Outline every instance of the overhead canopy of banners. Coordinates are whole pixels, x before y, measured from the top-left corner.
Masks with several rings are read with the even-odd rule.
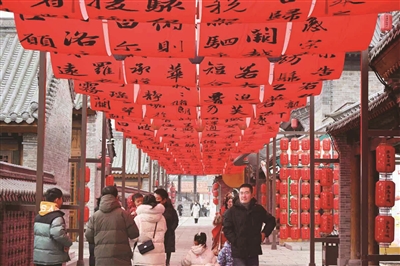
[[[115,119],[116,128],[153,159],[159,161],[169,174],[231,174],[242,172],[243,168],[233,166],[233,161],[239,153],[257,152],[276,135],[281,122],[288,121],[292,110],[306,105],[308,97],[320,94],[324,80],[340,79],[344,65],[345,53],[367,49],[372,37],[378,13],[400,9],[399,0],[366,0],[352,1],[330,0],[279,0],[275,1],[213,0],[38,0],[1,0],[0,10],[14,12],[19,40],[24,48],[50,52],[54,74],[58,78],[73,79],[75,92],[90,95],[92,109],[104,112],[109,119]]]

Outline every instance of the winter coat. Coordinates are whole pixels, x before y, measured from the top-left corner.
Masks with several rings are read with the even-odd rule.
[[[50,265],[57,264],[61,264],[70,260],[70,258],[67,250],[73,243],[67,235],[65,221],[63,217],[64,213],[58,209],[56,203],[44,201],[41,201],[39,214],[35,217],[34,226],[34,241],[33,260],[34,264]]]
[[[253,257],[262,254],[261,243],[261,232],[265,233],[265,236],[268,237],[276,226],[276,219],[264,209],[261,205],[257,204],[255,199],[252,198],[247,208],[238,201],[236,201],[234,205],[224,213],[223,227],[223,231],[226,237],[231,244],[232,248],[232,256],[235,258],[242,258]],[[262,228],[264,223],[266,225]]]
[[[207,247],[204,247],[204,245],[198,245],[196,246],[192,246],[191,249],[185,257],[181,262],[181,266],[211,266],[216,264],[217,260],[212,250]]]
[[[167,227],[165,219],[163,215],[165,209],[162,204],[158,204],[153,208],[149,205],[141,204],[137,209],[137,216],[135,217],[135,221],[139,229],[139,237],[137,240],[137,245],[134,251],[134,265],[145,265],[160,266],[165,265],[166,258],[165,254],[164,243],[164,237],[167,230]],[[154,249],[144,254],[140,254],[137,246],[148,240],[152,240],[154,245]],[[156,232],[154,238],[153,237],[155,229],[156,228]],[[156,227],[157,222],[157,229]]]
[[[192,208],[192,213],[194,218],[199,218],[200,214],[200,210],[201,208],[199,204],[196,205],[195,203]]]
[[[85,234],[87,241],[95,244],[95,260],[96,266],[102,266],[117,265],[122,266],[131,265],[132,251],[129,242],[129,238],[132,239],[138,237],[139,233],[138,229],[134,221],[126,211],[122,210],[120,204],[113,195],[104,195],[101,199],[99,211],[95,212],[88,222]]]
[[[179,219],[177,213],[172,204],[168,201],[165,205],[165,210],[163,215],[166,221],[167,226],[167,230],[165,234],[164,244],[165,252],[175,252],[175,231],[179,223]]]
[[[218,256],[217,260],[220,265],[221,266],[233,266],[233,260],[231,246],[229,242],[225,242],[224,246],[223,246],[218,255]]]

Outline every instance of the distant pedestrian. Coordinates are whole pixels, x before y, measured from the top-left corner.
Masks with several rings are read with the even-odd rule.
[[[85,236],[89,244],[95,244],[95,260],[96,266],[108,266],[112,265],[127,266],[131,266],[131,260],[133,254],[129,243],[129,239],[133,239],[139,236],[139,231],[130,214],[121,208],[118,198],[118,189],[114,186],[108,186],[102,189],[102,195],[100,203],[99,211],[95,212],[90,218],[86,229]]]
[[[57,188],[51,188],[45,192],[45,201],[40,202],[40,210],[38,215],[36,215],[34,222],[34,238],[33,259],[33,263],[37,266],[47,265],[48,266],[60,266],[64,263],[70,261],[69,253],[69,249],[72,244],[71,238],[67,237],[65,220],[63,219],[64,213],[60,209],[63,203],[63,194],[61,190]]]
[[[182,204],[179,204],[177,208],[178,212],[180,217],[182,217],[183,208]]]
[[[196,201],[193,206],[191,210],[192,215],[193,215],[194,221],[197,225],[198,221],[199,217],[200,217],[200,213],[201,209],[200,204]]]
[[[158,189],[154,191],[154,195],[157,201],[158,202],[164,205],[165,209],[163,215],[165,218],[167,225],[167,230],[165,234],[164,243],[166,255],[166,265],[169,266],[172,252],[175,252],[175,231],[179,223],[179,219],[176,211],[173,206],[171,201],[168,196],[168,192],[163,189]]]
[[[213,252],[210,248],[208,248],[206,244],[207,240],[207,236],[204,232],[200,232],[194,236],[194,246],[192,246],[190,250],[185,257],[181,262],[181,266],[211,266],[216,265],[217,260]]]

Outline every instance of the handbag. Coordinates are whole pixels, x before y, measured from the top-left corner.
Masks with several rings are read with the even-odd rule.
[[[155,236],[157,225],[159,223],[156,223],[152,239],[148,240],[137,246],[138,248],[138,250],[142,255],[152,250],[154,250],[154,244],[152,240]]]

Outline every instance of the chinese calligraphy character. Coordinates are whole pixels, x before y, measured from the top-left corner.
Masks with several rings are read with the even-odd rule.
[[[256,65],[253,62],[251,65],[243,67],[240,67],[240,71],[241,69],[242,73],[235,75],[235,78],[238,79],[242,78],[245,79],[252,79],[257,77],[258,75],[259,70],[256,69],[252,70],[250,69]]]
[[[42,0],[42,1],[35,4],[30,7],[34,7],[42,5],[46,5],[44,6],[49,7],[59,8],[63,6],[63,0]]]
[[[214,92],[216,93],[212,93],[212,95],[207,97],[210,99],[205,101],[207,102],[211,102],[215,104],[223,104],[223,101],[221,101],[225,98],[223,94],[224,93],[218,92]]]
[[[219,86],[228,85],[231,83],[227,82],[226,82],[214,80],[204,85],[215,86]]]
[[[315,32],[322,30],[323,31],[327,31],[327,29],[322,26],[323,22],[318,22],[317,18],[315,17],[311,17],[307,19],[307,23],[309,24],[305,24],[305,25],[302,31],[304,32],[308,31]]]
[[[238,42],[239,38],[238,37],[234,37],[224,40],[219,40],[219,36],[209,36],[206,45],[205,44],[204,48],[212,48],[217,49],[220,45],[223,46],[229,46],[234,45]]]
[[[98,90],[97,87],[99,84],[97,83],[87,82],[79,83],[80,91],[90,94],[96,94],[100,92],[104,92],[102,90]]]
[[[97,62],[92,64],[96,67],[95,68],[94,70],[96,74],[108,75],[109,74],[114,74],[110,66],[113,63],[109,62]]]
[[[175,66],[171,64],[169,70],[168,69],[168,74],[167,78],[171,79],[175,79],[176,84],[180,78],[183,78],[183,73],[180,62],[179,63]]]
[[[304,43],[300,43],[299,47],[300,46],[303,49],[307,49],[318,48],[317,44],[323,42],[320,40],[308,40]]]
[[[120,99],[128,99],[128,97],[126,93],[127,92],[119,91],[110,91],[109,96],[113,98]]]
[[[285,84],[277,84],[273,85],[273,90],[278,91],[283,91],[287,90],[285,86]]]
[[[158,0],[147,0],[148,2],[146,12],[152,12],[150,11],[159,12],[164,12],[165,9],[168,12],[172,12],[170,11],[174,8],[181,10],[185,10],[184,6],[183,8],[182,6],[182,2],[178,0],[164,0],[166,1]]]
[[[161,29],[170,28],[171,28],[171,24],[173,26],[172,29],[175,30],[182,30],[182,23],[177,23],[180,21],[176,20],[166,20],[162,18],[158,18],[160,19],[151,20],[147,22],[152,23],[152,26],[155,26],[156,30],[156,31],[160,31]],[[164,25],[161,25],[162,24]]]
[[[245,82],[245,83],[241,85],[241,87],[246,88],[258,88],[259,86],[259,85],[252,83]]]
[[[235,94],[236,96],[235,95],[235,100],[240,101],[240,100],[243,101],[249,101],[253,99],[249,99],[252,97],[251,96],[250,94],[243,94],[240,96],[239,94]]]
[[[148,90],[147,91],[143,97],[146,100],[155,101],[153,102],[158,102],[162,96],[162,94],[157,92],[158,91],[154,91],[152,92]]]
[[[248,35],[246,40],[247,42],[264,43],[276,44],[277,42],[277,28],[273,28],[265,27],[264,29],[264,33],[261,32],[261,29],[255,29],[251,30],[252,36]]]
[[[133,51],[137,51],[135,52],[141,51],[141,48],[139,48],[139,45],[134,43],[130,44],[129,44],[125,41],[123,41],[123,42],[117,45],[116,48],[114,48],[115,51],[119,51],[122,50],[130,52],[132,47],[133,49],[134,47]]]
[[[239,21],[239,19],[237,18],[230,19],[224,18],[219,18],[217,19],[216,19],[211,22],[207,23],[207,26],[215,26],[226,25],[230,25],[234,24],[234,23]]]
[[[220,63],[219,63],[215,65],[210,61],[208,63],[209,68],[203,69],[203,72],[207,73],[205,74],[207,75],[211,73],[213,75],[215,71],[215,75],[225,75],[226,73],[225,68],[226,68],[224,64]]]
[[[285,105],[285,106],[287,109],[291,109],[298,108],[299,106],[299,101],[295,101],[289,100]]]
[[[331,75],[334,70],[335,69],[332,69],[326,66],[322,67],[321,67],[315,72],[310,74],[315,75],[317,75],[321,77],[327,76]]]
[[[224,12],[228,12],[232,10],[232,11],[237,12],[244,12],[248,9],[247,8],[241,9],[235,9],[241,5],[241,4],[239,0],[229,0],[230,3],[228,4],[227,8],[222,11]],[[214,0],[214,3],[204,7],[207,8],[211,9],[210,12],[211,13],[221,14],[221,5],[220,0]]]
[[[102,100],[98,99],[95,102],[95,107],[100,108],[104,108],[109,110],[111,109],[110,102],[109,100],[104,100],[106,99]]]
[[[235,106],[233,105],[231,110],[231,114],[234,115],[238,114],[245,115],[247,114],[242,111],[243,107],[242,105]]]
[[[48,47],[57,48],[55,45],[53,40],[48,36],[50,35],[36,36],[32,35],[34,34],[23,34],[26,36],[20,41],[22,42],[26,41],[28,43],[32,45],[37,45],[39,44],[44,47]],[[39,37],[39,42],[38,40]]]
[[[361,1],[347,0],[334,0],[332,4],[330,4],[331,7],[336,5],[341,4],[344,6],[349,3],[350,4],[358,5],[359,4],[365,4],[365,1]]]
[[[73,43],[75,43],[79,45],[80,46],[93,46],[95,43],[96,45],[96,39],[100,38],[98,37],[100,36],[88,36],[88,34],[89,33],[76,31],[73,36],[74,37],[69,37],[70,33],[69,31],[66,31],[66,36],[64,40],[64,44],[65,46],[69,46]]]
[[[132,29],[138,26],[139,24],[138,22],[132,21],[128,21],[124,20],[126,21],[116,21],[116,23],[118,27],[118,28],[127,29]]]
[[[142,63],[136,63],[136,65],[134,67],[130,68],[132,74],[137,73],[138,75],[142,75],[144,71],[145,72],[150,73],[151,67],[152,66],[146,66]]]
[[[278,77],[277,81],[292,82],[298,81],[301,79],[297,76],[297,72],[295,71],[293,71],[289,73],[280,73],[279,78]]]
[[[218,109],[216,105],[209,105],[207,111],[209,113],[214,114],[218,113]]]
[[[312,90],[316,88],[319,83],[320,82],[309,82],[307,83],[303,83],[301,87],[300,86],[300,90]]]
[[[71,64],[73,63],[68,63],[62,68],[61,66],[57,66],[58,70],[59,68],[59,73],[62,74],[74,76],[88,76],[85,74],[79,74],[79,72],[75,65]]]
[[[267,56],[271,56],[271,55],[273,51],[271,50],[266,50],[262,49],[262,50],[260,53],[257,49],[253,49],[253,50],[243,55],[243,56],[248,57],[256,57]]]

